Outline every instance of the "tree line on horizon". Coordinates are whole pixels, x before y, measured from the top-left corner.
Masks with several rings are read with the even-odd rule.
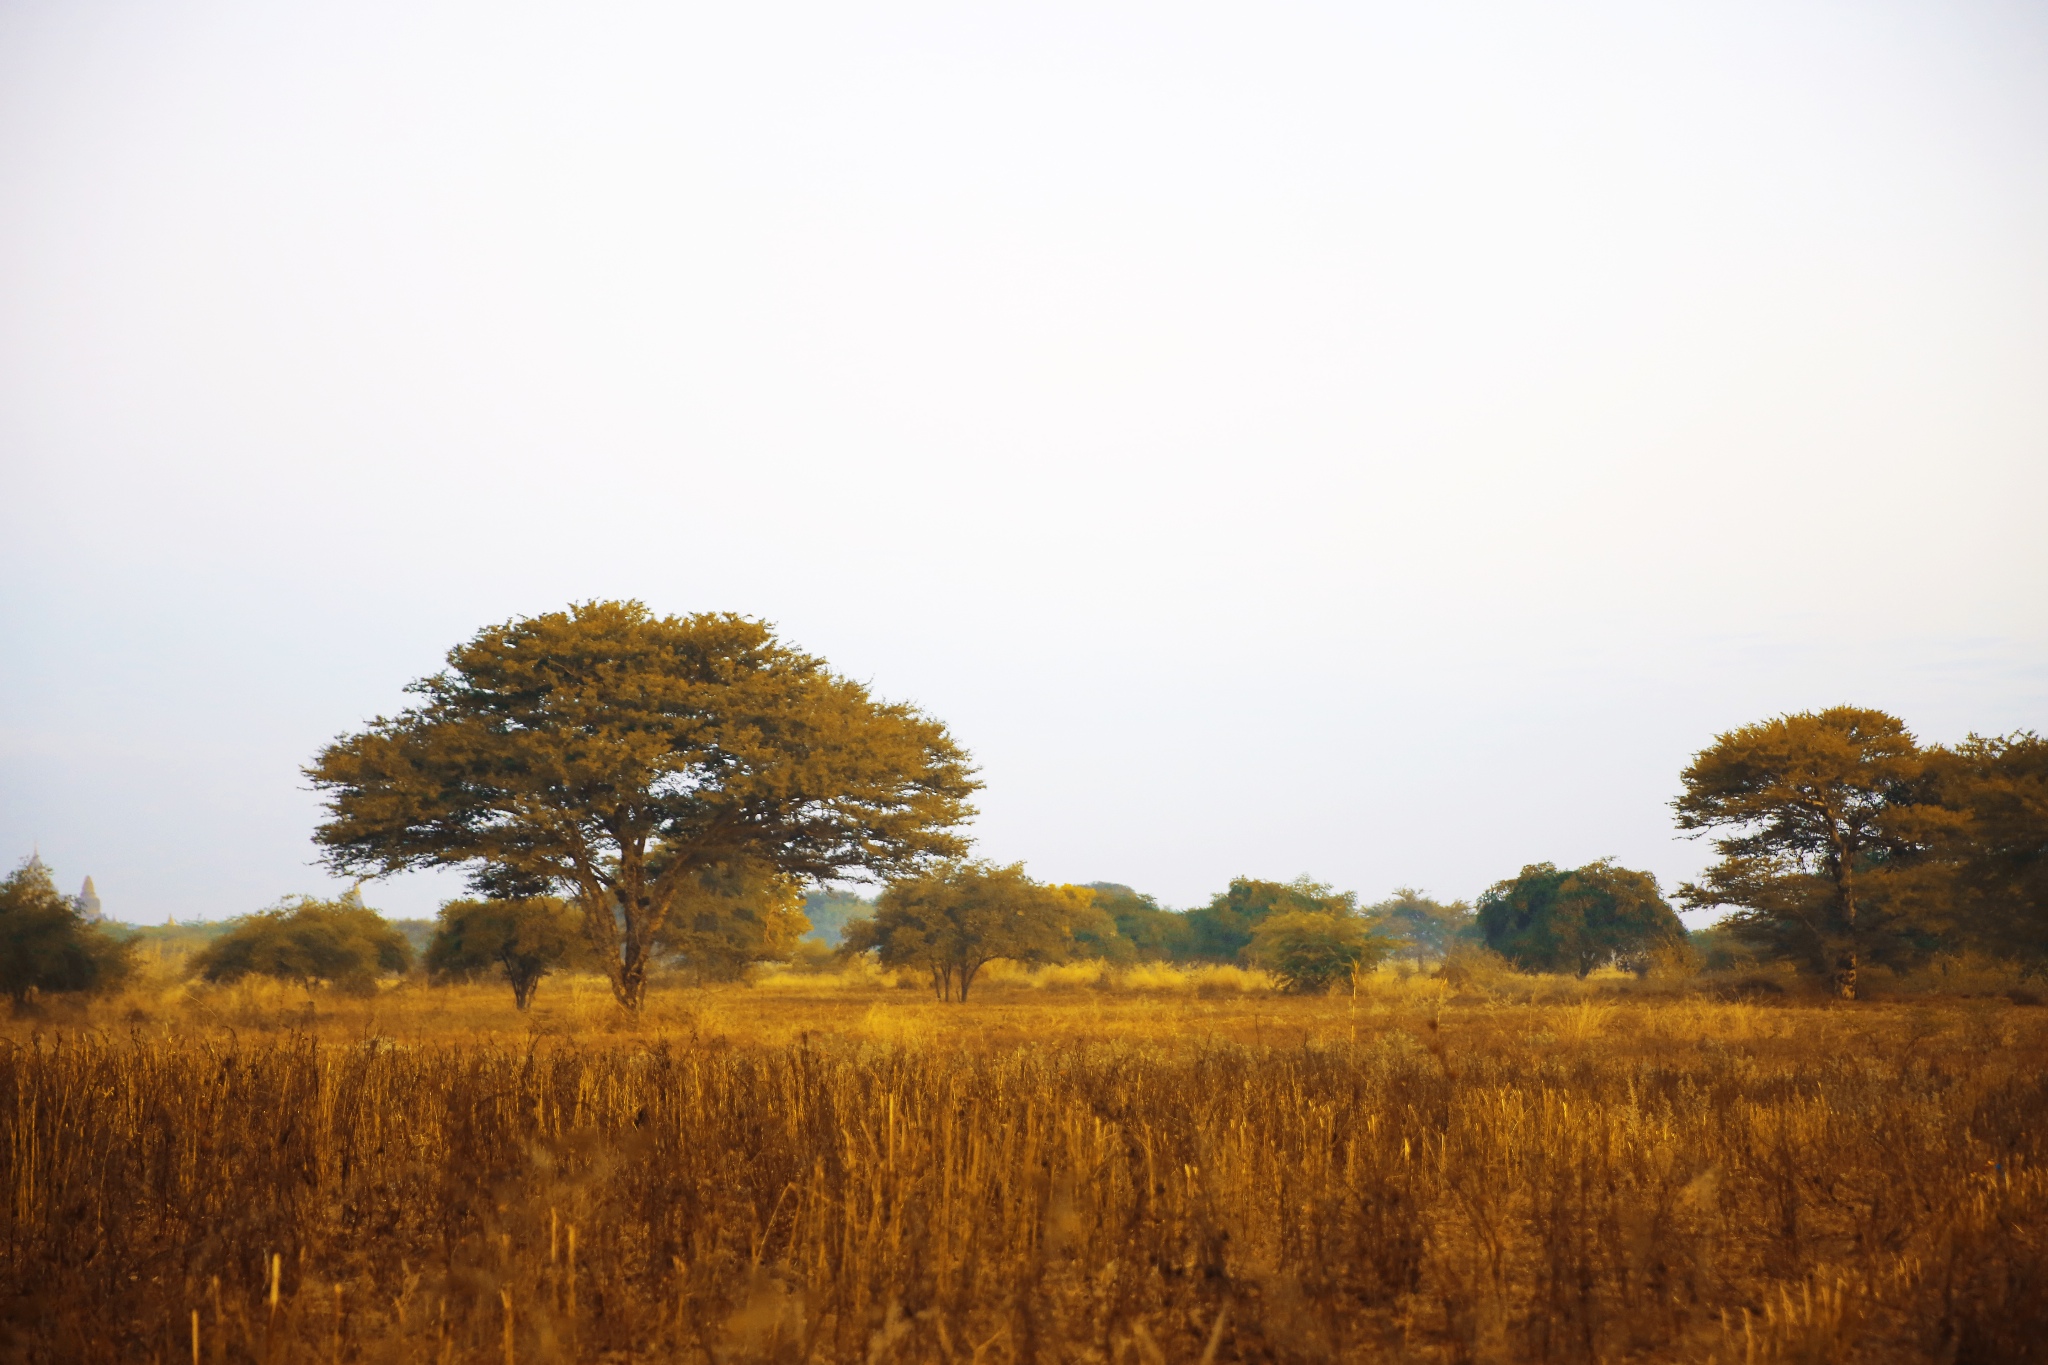
[[[1293,989],[1321,989],[1399,950],[1445,953],[1462,933],[1526,970],[1573,971],[1641,963],[1684,931],[1652,876],[1602,861],[1571,870],[1536,863],[1462,907],[1405,890],[1373,907],[1306,877],[1283,883],[1239,878],[1204,907],[1174,912],[1122,885],[1053,886],[972,858],[961,828],[982,782],[946,727],[910,706],[883,701],[738,615],[656,617],[638,602],[592,602],[487,628],[449,652],[447,669],[409,685],[419,704],[335,740],[305,771],[327,806],[315,839],[331,872],[366,879],[429,866],[465,869],[473,895],[445,906],[425,959],[437,977],[502,970],[523,1005],[545,972],[572,961],[604,973],[621,1005],[638,1009],[655,966],[680,963],[709,980],[793,951],[806,926],[806,889],[864,880],[882,888],[866,916],[849,918],[844,893],[811,891],[810,907],[838,917],[843,950],[930,972],[936,995],[963,1000],[986,962],[1087,956],[1116,961],[1237,962],[1266,967]],[[1923,748],[1895,716],[1839,706],[1777,718],[1722,734],[1681,773],[1678,827],[1713,839],[1719,861],[1676,893],[1684,906],[1727,910],[1726,931],[1758,955],[1792,961],[1853,999],[1863,965],[1904,965],[1962,947],[1998,954],[2034,971],[2048,965],[2048,747],[2032,732]],[[218,980],[248,970],[326,980],[361,980],[335,953],[410,964],[410,945],[380,940],[360,904],[302,900],[256,916],[200,954],[199,969]],[[91,927],[62,920],[26,865],[0,885],[0,986],[15,994],[118,973],[117,954],[61,946]]]

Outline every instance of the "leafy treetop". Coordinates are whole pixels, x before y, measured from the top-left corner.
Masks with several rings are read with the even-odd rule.
[[[556,897],[503,899],[459,899],[444,903],[439,912],[437,929],[427,949],[425,964],[431,977],[437,980],[470,978],[486,973],[499,973],[513,989],[516,1008],[525,1011],[544,976],[572,964],[583,941],[580,909]]]
[[[1369,970],[1400,944],[1401,940],[1374,932],[1379,922],[1376,918],[1322,911],[1283,910],[1260,919],[1246,954],[1252,963],[1274,974],[1291,993],[1321,992],[1348,980],[1356,984],[1360,972]]]
[[[1087,884],[1098,907],[1109,915],[1126,947],[1104,955],[1119,960],[1129,957],[1141,961],[1182,961],[1192,954],[1192,934],[1187,915],[1161,907],[1151,895],[1144,895],[1121,883],[1098,882]]]
[[[1027,877],[1021,864],[997,866],[976,862],[956,862],[889,883],[878,899],[874,917],[850,922],[843,950],[852,954],[874,950],[885,965],[916,967],[930,972],[936,996],[949,1000],[956,986],[963,1003],[980,969],[992,960],[1048,961],[1062,959],[1074,953],[1073,925],[1099,915],[1087,888],[1046,886]]]
[[[352,898],[330,901],[301,896],[287,898],[276,907],[245,917],[193,956],[192,970],[207,981],[221,983],[255,974],[308,984],[328,982],[352,989],[369,989],[378,975],[409,971],[414,957],[409,942],[393,925]]]
[[[0,988],[19,1005],[34,992],[84,992],[110,988],[125,980],[133,968],[128,947],[80,916],[74,903],[58,892],[47,868],[33,856],[0,882]]]
[[[1405,946],[1419,962],[1426,957],[1443,958],[1449,954],[1456,939],[1472,927],[1475,920],[1471,906],[1462,901],[1442,903],[1413,888],[1397,888],[1389,898],[1368,907],[1366,914],[1383,918],[1391,930],[1405,940]]]
[[[795,878],[757,861],[707,866],[682,887],[657,939],[662,953],[703,981],[737,980],[751,963],[788,958],[809,928],[801,885]]]
[[[1618,867],[1609,859],[1563,871],[1548,862],[1527,866],[1515,878],[1496,884],[1480,896],[1475,919],[1487,946],[1526,971],[1570,971],[1581,977],[1603,965],[1643,966],[1656,948],[1685,942],[1684,926],[1662,897],[1653,875]]]
[[[1692,907],[1734,907],[1731,928],[1777,955],[1799,958],[1830,974],[1837,994],[1854,999],[1859,961],[1898,961],[1924,950],[1937,894],[1931,864],[1918,856],[1962,824],[1962,816],[1929,798],[1927,757],[1902,721],[1881,711],[1842,706],[1784,716],[1721,734],[1681,775],[1684,791],[1674,804],[1682,831],[1721,831],[1713,846],[1722,857],[1697,883],[1680,886],[1679,897]]]
[[[1271,913],[1302,912],[1349,916],[1358,913],[1356,893],[1338,891],[1305,875],[1286,883],[1235,877],[1226,891],[1217,894],[1208,905],[1187,913],[1191,957],[1222,962],[1237,962],[1251,942],[1256,926]]]
[[[2001,737],[1972,736],[1953,749],[1929,752],[1930,788],[1953,822],[1931,838],[1948,891],[1946,928],[1953,938],[2022,962],[2036,972],[2048,966],[2048,740],[2030,731]]]
[[[622,1003],[638,1007],[661,930],[678,899],[707,867],[752,861],[810,880],[897,875],[965,851],[955,827],[973,813],[968,799],[977,788],[967,756],[939,724],[906,705],[878,702],[861,686],[777,641],[765,625],[730,614],[658,617],[630,602],[595,602],[487,628],[449,653],[447,670],[410,685],[421,704],[330,744],[307,771],[330,813],[317,835],[330,867],[373,876],[440,864],[469,867],[480,886],[497,895],[570,894],[580,902],[592,950]]]

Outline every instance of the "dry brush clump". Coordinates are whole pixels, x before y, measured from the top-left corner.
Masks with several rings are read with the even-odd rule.
[[[2009,1006],[1776,1010],[1705,1002],[1367,1010],[1329,1001],[1267,1001],[1262,1046],[1224,1032],[1050,1033],[1022,1046],[969,1046],[945,1027],[962,1009],[870,998],[864,1014],[925,1020],[924,1031],[839,1028],[771,1046],[728,1035],[623,1034],[603,1042],[321,1041],[309,1035],[27,1038],[0,1051],[7,1354],[29,1360],[374,1361],[1101,1361],[2033,1359],[2048,1339],[2048,1183],[2039,1164],[2048,1131],[2048,1020]]]

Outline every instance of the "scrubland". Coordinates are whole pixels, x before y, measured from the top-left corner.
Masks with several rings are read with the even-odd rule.
[[[730,987],[661,986],[629,1017],[596,980],[550,980],[524,1015],[503,988],[402,986],[351,997],[266,985],[195,989],[163,970],[120,997],[32,1012],[0,1027],[0,1123],[7,1155],[1,1340],[9,1357],[53,1361],[1110,1361],[2020,1361],[2048,1355],[2048,1014],[1961,972],[1855,1005],[1821,1000],[1771,977],[1710,983],[1380,973],[1353,995],[1285,997],[1255,972],[1081,967],[998,972],[962,1007],[885,972],[785,973]]]

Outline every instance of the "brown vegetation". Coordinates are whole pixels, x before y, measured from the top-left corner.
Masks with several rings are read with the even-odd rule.
[[[0,1057],[7,1354],[37,1360],[371,1361],[1676,1360],[2032,1360],[2048,1339],[2048,1180],[2039,1164],[2048,1129],[2048,1011],[1954,997],[1841,1006],[1790,994],[1763,1005],[1544,978],[1518,996],[1385,972],[1357,997],[1280,997],[1250,974],[1150,992],[1056,972],[997,974],[976,1007],[948,1009],[882,975],[652,994],[636,1018],[597,980],[550,990],[523,1016],[502,989],[408,987],[361,1000],[266,986],[163,989],[15,1022]]]

